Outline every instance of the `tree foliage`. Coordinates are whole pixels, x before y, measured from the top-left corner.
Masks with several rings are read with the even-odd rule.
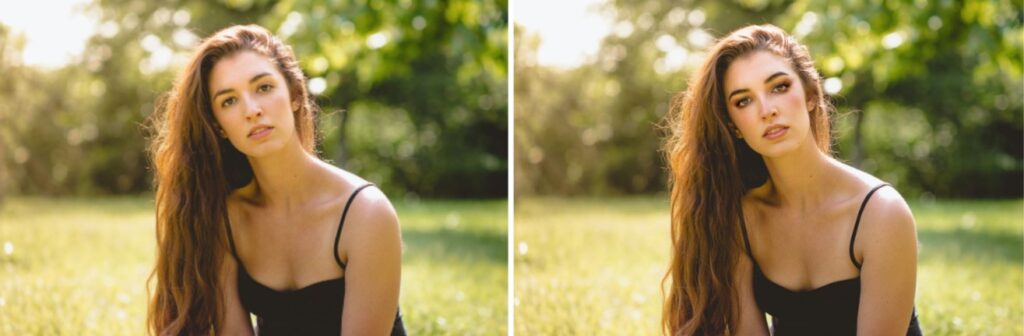
[[[790,1],[766,0],[701,1],[612,0],[601,9],[615,21],[596,56],[576,69],[554,69],[529,62],[536,48],[529,31],[516,31],[516,158],[536,159],[528,164],[516,162],[517,188],[538,193],[631,193],[664,190],[665,166],[658,151],[664,132],[655,125],[667,111],[672,96],[686,89],[685,81],[714,39],[747,24],[773,23],[789,31],[810,47],[817,67],[835,91],[831,98],[838,111],[834,118],[838,157],[891,182],[912,195],[952,197],[1020,197],[1024,165],[1022,117],[1024,15],[1019,2],[968,0],[922,1]],[[532,121],[552,119],[572,121],[555,126]],[[589,140],[588,134],[599,134],[598,141]],[[562,175],[587,178],[551,178]]]
[[[83,8],[101,24],[78,63],[50,71],[21,67],[4,74],[18,79],[11,85],[38,90],[13,92],[8,97],[21,124],[6,129],[4,151],[29,154],[27,160],[7,160],[4,167],[12,167],[12,189],[17,192],[54,194],[139,192],[150,189],[145,150],[146,136],[141,127],[199,39],[230,25],[256,23],[270,29],[294,48],[320,107],[321,156],[375,182],[394,196],[493,197],[506,195],[507,83],[507,4],[501,0],[374,1],[250,0],[197,1],[98,0]],[[0,66],[11,66],[5,59]]]

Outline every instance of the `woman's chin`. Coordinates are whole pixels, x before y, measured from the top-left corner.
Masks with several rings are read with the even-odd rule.
[[[774,143],[760,146],[753,149],[763,157],[767,159],[784,157],[796,151],[798,146],[791,142],[786,141],[782,142]]]
[[[277,141],[269,140],[255,144],[251,144],[242,148],[238,150],[251,159],[257,159],[270,156],[282,150],[284,145]]]

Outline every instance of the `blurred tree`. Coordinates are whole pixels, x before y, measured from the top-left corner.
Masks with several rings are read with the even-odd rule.
[[[609,151],[616,149],[612,143],[615,120],[608,114],[610,97],[620,90],[618,82],[594,67],[580,67],[569,70],[548,68],[536,65],[536,51],[539,41],[539,36],[526,34],[516,26],[515,52],[517,61],[515,67],[515,112],[516,193],[547,193],[573,195],[597,192],[614,193],[617,186],[607,179],[609,163]],[[636,154],[635,147],[621,149],[630,157]]]
[[[0,72],[8,80],[0,81],[0,206],[2,206],[4,198],[8,191],[8,185],[12,175],[11,170],[17,162],[14,154],[18,145],[15,140],[12,128],[15,107],[13,94],[15,89],[14,84],[21,82],[12,78],[18,76],[14,59],[21,54],[22,45],[4,24],[0,23]]]
[[[910,191],[950,197],[1021,197],[1024,182],[1023,117],[1024,102],[1018,96],[1024,89],[1024,55],[1024,15],[1020,2],[964,0],[960,1],[867,1],[844,7],[824,2],[804,1],[805,12],[790,11],[781,21],[785,25],[799,28],[802,24],[809,27],[806,38],[822,72],[842,87],[837,93],[841,109],[852,112],[852,137],[841,137],[840,150],[851,154],[853,162]]]
[[[463,197],[478,196],[501,197],[507,193],[507,6],[506,1],[449,1],[340,2],[297,1],[291,11],[276,10],[264,21],[269,26],[282,26],[279,30],[305,59],[304,66],[310,76],[325,81],[324,101],[327,108],[344,111],[334,118],[341,121],[335,132],[328,132],[324,148],[336,162],[380,180],[390,181],[415,194]],[[292,24],[300,27],[293,35],[285,31]]]
[[[570,179],[517,181],[517,185],[533,185],[523,190],[539,192],[607,193],[661,191],[665,178],[658,149],[664,132],[651,126],[663,117],[672,95],[685,90],[685,81],[716,37],[748,24],[773,23],[787,30],[808,45],[840,112],[836,120],[839,156],[868,171],[899,185],[909,195],[926,194],[945,197],[980,196],[1020,197],[1024,162],[1021,149],[1022,103],[1022,12],[1019,2],[967,0],[933,2],[865,0],[848,2],[759,0],[712,1],[700,0],[675,2],[610,0],[602,10],[615,21],[597,56],[579,68],[597,69],[585,79],[616,83],[605,91],[579,92],[565,87],[563,80],[579,74],[581,70],[562,71],[556,75],[543,67],[516,64],[516,107],[529,100],[533,118],[546,119],[548,114],[585,114],[602,116],[613,135],[598,145],[602,159],[587,162],[583,175],[596,174],[603,183],[562,186],[549,185],[581,182]],[[518,110],[516,138],[517,158],[530,157],[529,153],[566,152],[565,158],[544,155],[546,169],[570,171],[571,164],[586,158],[572,153],[590,146],[581,139],[558,144],[545,142],[551,133],[526,127],[520,130]],[[608,108],[584,111],[575,106],[547,96],[562,95]],[[563,132],[582,134],[586,127],[570,124]],[[528,168],[517,165],[517,176],[527,175]],[[522,51],[517,39],[517,62]],[[582,76],[568,82],[581,83]]]
[[[79,108],[87,110],[90,91],[90,82],[68,81],[72,78],[82,78],[84,71],[68,68],[51,71],[43,71],[23,65],[20,54],[24,44],[24,37],[10,32],[6,27],[0,27],[0,70],[5,79],[0,85],[0,153],[5,154],[0,157],[0,194],[7,191],[49,194],[56,194],[64,190],[86,190],[90,187],[79,183],[87,171],[74,168],[83,158],[83,143],[93,135],[78,114],[74,113]]]
[[[562,70],[537,65],[533,57],[539,41],[532,41],[528,31],[517,30],[515,77],[516,107],[517,193],[595,194],[643,193],[664,190],[664,164],[658,151],[663,135],[657,124],[667,110],[672,96],[684,89],[684,74],[712,41],[708,29],[725,30],[761,15],[763,10],[731,10],[730,5],[708,0],[706,10],[685,10],[697,6],[696,2],[632,1],[611,1],[602,8],[603,15],[611,16],[615,22],[610,35],[605,38],[596,57],[574,69]],[[721,15],[723,20],[711,20],[708,15]],[[718,28],[704,26],[712,21]]]
[[[498,197],[506,195],[507,138],[506,85],[506,2],[498,0],[475,1],[457,0],[420,2],[227,0],[214,2],[193,0],[158,2],[138,0],[98,0],[83,8],[100,22],[97,34],[91,39],[80,63],[40,76],[25,76],[25,81],[53,81],[45,83],[22,83],[30,87],[52,87],[54,91],[35,92],[39,105],[23,104],[25,119],[38,120],[11,137],[33,146],[21,146],[31,157],[30,163],[47,169],[24,168],[40,176],[39,180],[17,180],[16,188],[24,193],[47,189],[49,193],[138,192],[150,189],[145,146],[147,140],[140,128],[200,38],[233,24],[257,23],[269,29],[294,47],[311,89],[324,112],[319,117],[322,156],[375,182],[394,196],[417,195],[436,197]],[[64,121],[45,118],[48,110],[67,116]],[[59,162],[70,157],[68,151],[80,154],[73,161]]]

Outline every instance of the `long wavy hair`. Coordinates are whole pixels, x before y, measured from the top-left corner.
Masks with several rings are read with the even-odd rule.
[[[686,91],[675,97],[664,124],[671,131],[662,148],[670,169],[672,254],[670,266],[663,280],[663,290],[667,287],[662,318],[663,332],[672,335],[721,335],[729,333],[734,309],[738,308],[737,286],[748,285],[734,283],[734,267],[743,248],[740,228],[742,217],[741,199],[749,189],[762,185],[769,177],[763,158],[730,130],[730,120],[726,106],[723,80],[725,72],[734,60],[757,51],[767,51],[786,59],[798,75],[812,104],[808,105],[812,135],[820,150],[831,156],[830,106],[821,88],[820,78],[807,49],[779,27],[768,25],[753,25],[736,30],[717,42],[711,49],[705,61],[692,75]]]
[[[275,64],[287,83],[291,99],[300,102],[298,110],[294,111],[296,131],[304,150],[315,155],[314,105],[309,98],[304,77],[292,50],[264,28],[253,25],[229,27],[214,34],[200,44],[150,120],[153,133],[149,149],[155,170],[157,263],[146,284],[150,299],[147,321],[147,333],[161,335],[188,335],[217,333],[216,326],[223,313],[222,293],[218,285],[221,261],[227,252],[227,212],[226,199],[232,190],[247,184],[253,179],[253,172],[247,158],[226,139],[219,136],[208,90],[210,72],[218,61],[242,51],[250,51],[265,56]]]

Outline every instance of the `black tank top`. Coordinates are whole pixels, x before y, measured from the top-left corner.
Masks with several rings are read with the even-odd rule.
[[[756,302],[761,309],[772,316],[773,335],[856,335],[861,282],[859,277],[837,281],[812,290],[800,291],[792,291],[772,281],[766,277],[753,257],[747,232],[744,222],[741,228],[748,255],[753,263],[753,290]],[[854,243],[861,216],[868,201],[874,192],[889,184],[882,184],[871,189],[860,206],[849,244],[850,259],[859,270],[861,266],[854,256]],[[916,309],[912,309],[907,335],[922,335],[917,318]]]
[[[244,309],[257,316],[257,334],[262,335],[341,335],[341,320],[345,291],[344,277],[326,280],[294,290],[279,291],[263,285],[251,277],[238,257],[229,223],[228,228],[229,243],[238,265],[238,292]],[[373,184],[368,184],[355,189],[345,205],[335,238],[334,255],[337,263],[344,270],[346,266],[338,256],[337,248],[342,228],[350,206],[358,193]],[[391,335],[406,335],[399,310],[396,315]]]

